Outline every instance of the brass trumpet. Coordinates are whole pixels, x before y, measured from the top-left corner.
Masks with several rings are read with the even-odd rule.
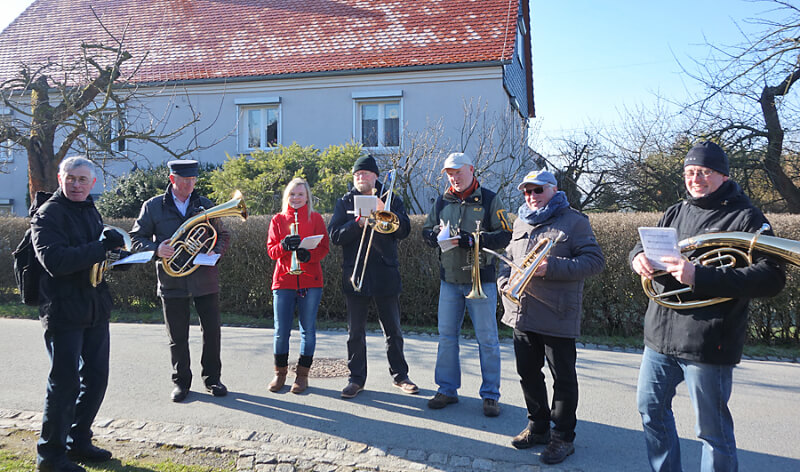
[[[756,250],[778,258],[793,265],[800,266],[800,242],[771,236],[761,236],[762,232],[770,228],[765,224],[757,233],[737,232],[730,232],[708,233],[688,238],[679,242],[680,253],[688,253],[698,249],[712,247],[713,249],[689,261],[694,264],[706,266],[715,264],[719,267],[735,267],[738,263],[747,266],[752,265],[752,252]],[[644,292],[652,300],[659,305],[673,309],[685,309],[709,306],[731,300],[731,298],[721,297],[685,301],[680,299],[680,295],[693,291],[691,287],[686,286],[666,292],[658,293],[653,286],[653,281],[643,276],[641,281]],[[652,274],[656,277],[666,274],[663,270]]]
[[[105,272],[112,269],[112,264],[118,260],[119,260],[119,253],[108,251],[106,254],[106,259],[93,265],[90,270],[90,282],[92,287],[96,287],[102,282]],[[120,228],[110,225],[104,225],[104,229],[110,229],[120,233],[123,238],[124,244],[123,249],[128,252],[132,251],[132,241],[128,233]],[[101,241],[105,238],[101,233],[100,239]]]
[[[517,305],[521,305],[520,297],[531,281],[536,270],[546,258],[551,250],[563,237],[564,233],[560,231],[554,238],[543,238],[538,241],[533,248],[525,257],[520,265],[515,264],[510,258],[489,249],[482,250],[494,255],[511,267],[511,274],[509,278],[508,284],[504,290],[501,290],[501,294]]]
[[[162,266],[165,272],[172,277],[181,277],[189,275],[199,267],[194,264],[194,258],[204,249],[207,254],[216,244],[217,232],[209,220],[215,218],[230,216],[239,216],[243,219],[247,218],[246,206],[241,192],[237,190],[234,194],[232,199],[227,202],[204,211],[185,221],[174,233],[170,239],[170,245],[174,247],[175,251],[171,257],[161,257]]]
[[[299,275],[303,273],[298,260],[296,251],[292,251],[291,256],[290,264],[290,268],[287,274],[292,275]],[[295,211],[294,216],[294,223],[290,224],[290,235],[299,235],[298,216],[297,211]]]
[[[387,190],[377,198],[386,197],[386,202],[383,210],[377,210],[372,212],[363,228],[362,235],[359,246],[353,272],[350,279],[351,284],[356,292],[360,292],[363,286],[363,279],[365,274],[367,262],[371,248],[374,235],[376,231],[382,234],[389,234],[398,230],[400,225],[398,216],[390,211],[392,191],[395,180],[395,169],[387,173],[383,185]],[[363,246],[368,229],[371,230],[367,246],[362,259],[361,255]],[[363,259],[361,269],[359,275],[359,262]],[[373,189],[374,194],[377,189]]]
[[[471,268],[471,276],[472,282],[471,291],[467,294],[465,298],[470,299],[483,299],[488,298],[482,288],[480,277],[480,226],[481,222],[480,220],[476,222],[476,229],[472,234],[474,242],[472,250],[473,262]]]

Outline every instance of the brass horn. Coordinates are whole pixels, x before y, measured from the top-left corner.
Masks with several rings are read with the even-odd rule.
[[[232,216],[239,216],[243,219],[247,218],[246,206],[241,192],[237,190],[234,194],[232,199],[227,202],[203,211],[185,221],[173,234],[170,239],[170,245],[176,250],[171,257],[161,257],[162,266],[165,272],[172,277],[181,277],[189,275],[199,267],[193,263],[195,258],[203,249],[207,253],[215,246],[217,238],[217,232],[209,220],[213,218]]]
[[[472,253],[473,259],[471,269],[471,278],[472,282],[471,291],[467,294],[465,298],[470,299],[483,299],[488,298],[482,288],[480,277],[480,226],[481,222],[479,219],[476,223],[476,230],[472,233],[473,239],[473,244]]]
[[[107,251],[106,255],[106,259],[93,265],[90,270],[90,282],[92,287],[96,287],[102,282],[105,272],[112,269],[112,264],[118,260],[119,260],[119,254],[115,252]],[[122,235],[124,243],[123,249],[128,252],[132,251],[132,241],[128,233],[120,228],[110,225],[104,225],[104,230],[107,229],[114,230]],[[104,240],[104,236],[101,232],[100,240]]]
[[[351,284],[356,292],[360,292],[363,285],[363,279],[365,274],[367,261],[371,250],[373,238],[376,231],[382,234],[389,234],[398,230],[400,225],[398,216],[390,211],[392,192],[395,180],[395,170],[391,170],[386,175],[383,186],[388,189],[378,198],[386,196],[386,202],[383,210],[377,210],[372,212],[363,228],[362,235],[357,253],[354,269],[350,279]],[[361,256],[363,246],[368,229],[371,230],[367,246],[363,257]],[[359,263],[363,259],[361,269],[359,274]]]
[[[505,289],[501,291],[504,296],[517,305],[521,305],[520,298],[533,278],[533,274],[546,258],[551,250],[563,237],[564,233],[560,231],[554,238],[543,238],[538,241],[533,248],[525,257],[520,265],[515,264],[511,259],[501,254],[489,249],[482,249],[486,252],[494,255],[510,266],[511,272],[508,283]]]
[[[800,266],[800,242],[773,236],[761,235],[770,226],[765,224],[757,233],[737,232],[728,232],[708,233],[688,238],[679,242],[680,253],[688,253],[703,248],[715,248],[689,261],[695,264],[710,265],[714,264],[718,267],[735,267],[737,263],[746,266],[752,265],[752,252],[756,250],[778,258],[793,265]],[[659,305],[673,309],[683,309],[704,307],[731,300],[731,298],[719,297],[704,299],[682,301],[680,296],[685,293],[691,292],[691,287],[686,286],[665,292],[658,293],[653,286],[653,281],[643,276],[641,281],[644,292],[652,300]],[[663,270],[652,274],[656,277],[666,274]]]
[[[290,268],[287,272],[287,274],[292,275],[301,275],[303,272],[300,265],[297,255],[297,251],[292,251],[290,259]],[[298,235],[299,233],[298,213],[295,210],[294,215],[294,223],[290,224],[290,235]]]

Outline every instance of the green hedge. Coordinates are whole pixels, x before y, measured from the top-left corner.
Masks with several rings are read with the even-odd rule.
[[[601,213],[589,215],[595,232],[606,258],[607,268],[601,275],[588,279],[585,287],[583,331],[587,334],[614,335],[639,335],[647,299],[642,291],[639,279],[629,268],[626,255],[638,239],[637,227],[654,225],[660,215],[655,213]],[[258,317],[270,317],[272,313],[270,284],[274,263],[266,254],[265,243],[270,216],[254,216],[245,221],[230,217],[225,223],[232,229],[232,245],[226,256],[220,260],[222,311]],[[412,216],[412,234],[399,245],[404,289],[401,299],[403,323],[410,326],[435,326],[438,295],[438,265],[436,252],[424,244],[419,235],[424,216]],[[800,316],[797,305],[800,295],[797,268],[788,269],[787,287],[775,298],[754,301],[750,306],[752,337],[763,342],[787,341],[800,345]],[[110,271],[107,275],[117,307],[126,310],[151,310],[161,306],[155,294],[155,272],[152,264],[143,264],[125,272]],[[0,217],[0,275],[0,300],[9,302],[17,299],[12,268],[11,252],[28,226],[28,218]],[[346,320],[344,302],[341,292],[341,249],[334,246],[329,256],[323,260],[323,270],[326,282],[319,314],[320,319],[342,321]],[[780,237],[800,241],[800,216],[773,214],[768,216]],[[132,219],[110,219],[105,222],[128,230],[132,224]]]

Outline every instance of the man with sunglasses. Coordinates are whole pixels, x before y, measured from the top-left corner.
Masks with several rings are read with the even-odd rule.
[[[751,266],[734,267],[696,266],[683,257],[665,257],[660,260],[666,265],[667,275],[656,275],[639,242],[630,253],[631,266],[636,273],[670,289],[683,285],[692,288],[691,292],[681,297],[685,301],[715,297],[730,297],[730,301],[698,308],[671,309],[649,301],[644,323],[644,350],[639,374],[637,400],[643,424],[649,461],[653,471],[682,471],[679,440],[671,406],[678,384],[685,381],[696,416],[695,432],[703,443],[701,471],[736,471],[738,466],[732,416],[727,405],[731,393],[733,366],[740,362],[747,329],[747,310],[750,298],[772,296],[780,292],[786,282],[782,265],[761,253],[755,253]],[[760,210],[753,206],[738,184],[729,179],[729,158],[718,144],[703,142],[693,146],[685,156],[683,172],[687,195],[685,200],[670,207],[660,219],[658,226],[676,228],[679,240],[704,233],[735,231],[754,233],[768,222]],[[710,249],[702,249],[686,256],[695,257]]]
[[[507,246],[510,236],[510,228],[503,203],[495,193],[481,186],[475,177],[472,159],[465,153],[451,153],[445,161],[444,167],[450,186],[435,202],[423,226],[422,237],[432,247],[439,249],[438,236],[444,228],[457,237],[457,246],[439,252],[440,268],[440,287],[438,309],[439,342],[435,370],[435,381],[440,388],[428,404],[429,409],[440,409],[458,401],[457,391],[460,387],[459,335],[467,307],[471,318],[479,348],[482,382],[479,393],[483,401],[483,414],[492,418],[499,415],[500,356],[496,312],[496,278],[494,260],[487,254],[482,254],[480,262],[480,284],[487,297],[483,299],[467,299],[473,283],[471,274],[474,239],[472,234],[480,222],[480,246],[498,250]]]
[[[539,458],[546,464],[560,463],[574,451],[578,387],[576,369],[576,339],[580,333],[584,279],[603,271],[605,260],[586,215],[570,207],[564,192],[558,190],[554,174],[544,170],[528,173],[518,187],[524,194],[525,202],[520,206],[506,254],[519,267],[539,242],[546,238],[556,242],[533,273],[533,278],[515,302],[503,295],[504,315],[501,321],[512,328],[517,369],[528,413],[528,425],[511,441],[514,448],[523,449],[539,444],[548,445]],[[510,266],[502,264],[498,276],[498,288],[502,294],[510,289],[510,282],[518,279],[519,273],[512,275]],[[542,370],[546,358],[554,383],[551,409]]]

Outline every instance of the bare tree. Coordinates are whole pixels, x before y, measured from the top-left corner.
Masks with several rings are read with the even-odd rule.
[[[719,141],[733,154],[759,150],[746,165],[763,169],[776,190],[786,202],[787,209],[793,213],[800,212],[800,189],[797,184],[796,163],[786,162],[789,157],[796,156],[799,150],[800,110],[796,96],[791,94],[793,85],[800,79],[800,8],[793,2],[778,0],[761,1],[771,8],[760,18],[747,21],[762,28],[761,34],[746,36],[742,44],[735,46],[711,45],[711,57],[697,63],[699,72],[692,75],[706,86],[706,92],[702,97],[689,105],[688,109],[696,113],[697,121],[693,134]]]
[[[125,35],[116,36],[102,25],[99,18],[95,17],[109,38],[109,44],[81,43],[80,57],[60,62],[51,61],[41,64],[20,64],[19,74],[0,83],[0,99],[5,107],[13,111],[16,119],[0,121],[0,147],[16,146],[26,149],[28,157],[28,183],[31,196],[41,190],[50,191],[57,187],[57,164],[70,152],[85,154],[106,173],[109,163],[122,160],[134,161],[142,157],[131,150],[128,144],[131,140],[151,143],[170,157],[179,158],[199,149],[197,136],[210,128],[196,130],[201,115],[193,110],[189,99],[190,115],[187,121],[172,128],[174,121],[167,122],[173,106],[166,106],[160,116],[147,109],[148,98],[163,94],[165,87],[144,89],[137,86],[132,80],[147,55],[139,58],[137,63],[131,64],[133,57],[124,47]],[[173,145],[178,137],[184,137],[181,148]],[[196,134],[186,139],[184,133],[191,129]],[[172,89],[173,99],[178,95]]]

